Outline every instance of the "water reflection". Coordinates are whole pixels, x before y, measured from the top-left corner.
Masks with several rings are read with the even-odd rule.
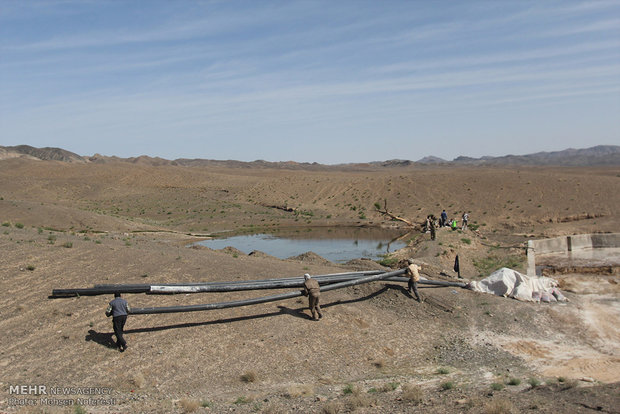
[[[212,249],[220,249],[231,246],[247,254],[255,250],[283,259],[299,255],[311,251],[333,262],[340,263],[353,259],[360,258],[380,259],[383,255],[406,246],[406,233],[383,229],[363,228],[306,228],[302,229],[281,229],[272,233],[241,235],[202,241],[198,243]]]

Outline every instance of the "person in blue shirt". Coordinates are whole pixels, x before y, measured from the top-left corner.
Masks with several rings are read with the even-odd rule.
[[[115,298],[110,302],[106,311],[106,316],[113,316],[113,327],[117,340],[116,344],[120,352],[124,352],[127,348],[127,344],[123,336],[123,331],[130,308],[128,302],[122,298],[120,293],[114,293]]]
[[[448,217],[446,212],[445,209],[444,209],[441,214],[441,215],[440,227],[443,227],[447,225],[448,221]]]

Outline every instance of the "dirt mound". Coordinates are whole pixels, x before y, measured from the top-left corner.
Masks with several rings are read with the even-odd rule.
[[[379,264],[373,260],[365,258],[356,259],[346,262],[343,266],[356,271],[368,271],[377,270],[388,271],[392,269],[387,268]]]
[[[304,253],[297,256],[289,257],[287,260],[304,262],[305,263],[323,265],[332,265],[334,264],[330,261],[313,252],[309,251],[309,252]]]

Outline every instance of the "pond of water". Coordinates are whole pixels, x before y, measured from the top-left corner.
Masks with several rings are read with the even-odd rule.
[[[342,263],[354,259],[361,258],[380,259],[383,255],[405,247],[405,241],[397,240],[404,233],[383,229],[361,228],[303,228],[305,229],[288,230],[284,229],[270,234],[265,233],[246,235],[239,235],[202,241],[197,243],[213,249],[220,249],[231,246],[247,254],[255,250],[283,259],[299,255],[311,251],[326,259],[336,263]]]

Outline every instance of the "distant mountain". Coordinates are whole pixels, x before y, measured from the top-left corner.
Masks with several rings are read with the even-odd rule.
[[[549,165],[566,166],[589,166],[620,165],[620,146],[606,145],[602,145],[584,149],[567,149],[562,151],[548,152],[541,152],[525,155],[509,155],[497,157],[489,157],[473,158],[460,156],[454,159],[452,163],[466,165],[518,165],[545,166]]]
[[[533,166],[620,166],[620,146],[610,145],[602,145],[584,149],[567,149],[562,151],[548,152],[541,152],[524,155],[509,155],[497,157],[486,156],[478,158],[460,156],[451,161],[434,156],[428,156],[416,161],[397,159],[364,163],[355,163],[332,165],[326,165],[315,163],[301,163],[292,161],[274,162],[259,160],[248,162],[232,160],[188,159],[184,158],[171,160],[143,155],[138,157],[124,158],[96,154],[87,158],[59,148],[36,148],[26,145],[0,147],[0,160],[12,158],[23,158],[39,160],[50,160],[75,163],[129,163],[154,166],[171,165],[194,167],[212,167],[277,169],[314,170],[343,169],[351,170],[360,169],[391,168],[401,168],[416,165],[453,165],[508,166],[526,165]]]
[[[88,162],[84,158],[72,152],[63,149],[47,147],[43,148],[37,148],[27,145],[21,145],[17,146],[8,146],[6,147],[0,146],[0,159],[15,158],[25,158],[43,160],[51,160],[65,162],[74,162],[83,163]]]
[[[446,160],[439,157],[433,156],[427,156],[417,161],[416,162],[416,163],[423,164],[441,164],[450,162]]]

